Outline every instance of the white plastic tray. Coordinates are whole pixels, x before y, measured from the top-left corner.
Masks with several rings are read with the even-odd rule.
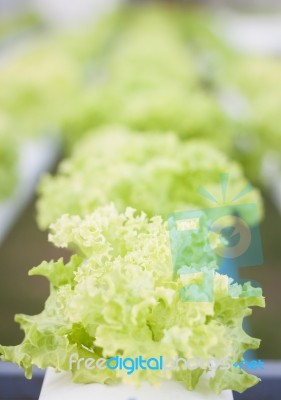
[[[151,386],[147,384],[143,384],[141,388],[137,389],[133,386],[118,384],[120,385],[110,386],[99,384],[88,384],[86,385],[73,383],[70,378],[70,373],[62,373],[56,374],[53,370],[49,368],[46,373],[39,400],[76,400],[80,399],[85,400],[169,400],[233,400],[233,396],[231,391],[224,391],[220,396],[210,392],[207,381],[201,379],[199,384],[194,392],[187,391],[182,385],[177,382],[171,381],[164,381],[159,389]]]
[[[38,181],[43,172],[48,171],[54,164],[58,158],[60,150],[59,141],[54,137],[40,138],[39,140],[26,142],[22,147],[19,159],[19,183],[12,196],[0,204],[0,245],[26,205],[34,194],[35,188]]]

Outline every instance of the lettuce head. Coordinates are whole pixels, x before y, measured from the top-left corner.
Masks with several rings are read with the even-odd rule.
[[[62,215],[51,227],[50,239],[56,246],[71,249],[73,254],[67,263],[63,260],[44,262],[30,271],[30,275],[43,275],[50,281],[50,295],[42,312],[37,316],[17,315],[16,319],[25,333],[25,338],[20,345],[13,347],[0,346],[3,360],[11,361],[24,368],[27,377],[31,378],[33,365],[43,368],[53,367],[58,371],[70,371],[70,356],[74,353],[85,358],[137,357],[141,355],[145,358],[162,356],[170,358],[178,357],[207,359],[227,357],[233,363],[241,359],[246,350],[258,347],[260,341],[247,335],[242,328],[243,318],[251,313],[251,306],[264,306],[264,301],[259,289],[254,289],[249,284],[242,287],[229,281],[228,277],[218,273],[215,256],[210,253],[207,257],[202,257],[203,246],[207,244],[208,232],[203,223],[201,229],[192,233],[189,242],[190,250],[182,264],[182,268],[193,267],[194,275],[173,271],[167,225],[159,215],[148,219],[145,213],[128,208],[121,214],[112,204],[97,209],[83,218],[77,215]],[[74,363],[71,369],[73,381],[83,383],[96,382],[108,384],[116,382],[138,384],[145,380],[156,385],[164,377],[157,371],[136,370],[131,376],[123,370],[89,370],[81,363],[79,370]],[[258,378],[231,366],[228,370],[217,369],[209,381],[212,389],[218,393],[226,388],[242,391],[258,382]],[[185,370],[167,371],[165,378],[179,380],[190,390],[194,389],[201,375],[207,373],[205,369]],[[197,293],[202,286],[200,274],[213,274],[213,299],[198,300]],[[182,288],[190,289],[185,298],[181,293]]]
[[[200,185],[214,196],[219,204],[223,202],[220,182],[221,174],[229,174],[228,192],[224,204],[233,208],[238,203],[256,203],[262,214],[261,198],[258,190],[253,190],[234,204],[230,201],[250,183],[244,178],[241,168],[236,163],[229,161],[227,157],[206,141],[195,140],[183,143],[171,132],[164,135],[152,132],[148,136],[136,133],[122,127],[105,127],[91,133],[77,144],[70,157],[61,162],[56,176],[47,175],[43,178],[39,188],[38,215],[39,226],[44,229],[64,213],[77,214],[83,216],[94,211],[96,207],[107,204],[113,201],[121,212],[128,206],[144,211],[150,216],[157,215],[167,216],[170,212],[211,207],[215,205],[207,198],[198,193],[197,189]]]

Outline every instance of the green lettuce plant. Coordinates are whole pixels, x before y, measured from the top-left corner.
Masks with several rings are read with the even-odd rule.
[[[120,27],[120,23],[123,19],[123,13],[117,13],[105,18],[97,24],[83,28],[79,31],[64,33],[56,33],[41,40],[28,48],[26,52],[2,66],[0,80],[0,105],[2,110],[14,119],[14,132],[20,132],[21,137],[26,136],[36,136],[41,134],[60,133],[62,123],[71,113],[72,109],[76,107],[82,94],[93,75],[98,74],[100,60],[112,47],[113,38]]]
[[[114,201],[119,211],[124,211],[128,205],[146,212],[149,216],[158,215],[165,215],[175,211],[210,207],[210,201],[197,192],[199,185],[203,186],[221,202],[220,174],[227,172],[230,176],[230,181],[228,195],[225,205],[232,207],[231,199],[243,189],[248,183],[238,165],[230,161],[208,142],[199,140],[182,143],[174,133],[168,133],[164,135],[151,132],[146,135],[133,133],[122,127],[107,127],[91,133],[76,145],[71,156],[60,163],[56,176],[46,175],[39,186],[38,217],[39,226],[43,229],[64,213],[77,214],[83,216],[92,211],[98,206]],[[257,203],[261,213],[261,198],[258,191],[254,190],[236,203]]]
[[[67,55],[43,47],[21,57],[12,63],[8,63],[1,69],[0,86],[0,104],[3,111],[10,115],[16,116],[14,123],[15,132],[21,132],[21,136],[27,136],[45,134],[57,132],[58,128],[58,119],[67,112],[67,108],[63,98],[72,99],[76,93],[79,87],[79,76],[77,66]]]
[[[259,289],[254,289],[249,284],[242,287],[229,281],[228,277],[215,272],[217,266],[214,255],[202,260],[202,251],[208,243],[208,230],[204,228],[192,234],[190,244],[183,267],[191,265],[199,275],[202,270],[214,273],[214,296],[212,301],[199,301],[190,292],[188,301],[182,301],[180,291],[183,286],[198,284],[198,276],[174,274],[171,259],[169,239],[166,223],[158,215],[150,219],[142,212],[137,213],[131,208],[127,208],[124,213],[120,213],[112,204],[98,209],[83,218],[64,214],[51,227],[50,241],[58,247],[73,249],[74,253],[67,264],[63,260],[44,262],[30,271],[30,275],[42,275],[49,279],[51,288],[44,310],[37,316],[17,315],[16,319],[25,333],[25,338],[20,345],[13,347],[0,346],[3,360],[11,361],[24,368],[28,379],[32,374],[32,364],[42,368],[53,367],[58,371],[68,371],[70,356],[74,353],[84,358],[137,357],[141,355],[145,358],[162,356],[167,357],[203,358],[203,359],[228,357],[232,364],[240,360],[246,350],[258,347],[260,341],[247,335],[242,328],[243,318],[251,314],[251,306],[265,306]],[[144,380],[154,384],[163,378],[158,371],[137,370],[130,376],[123,370],[88,370],[83,363],[79,368],[73,363],[71,372],[73,381],[82,383],[97,382],[107,384],[117,382],[137,384]],[[226,370],[218,368],[210,380],[210,387],[218,393],[225,389],[232,389],[240,392],[257,383],[260,379],[232,366]],[[174,371],[168,371],[164,378],[179,380],[191,391],[195,388],[200,377],[206,369],[184,370],[180,368]]]
[[[280,91],[281,87],[281,81],[280,76],[281,64],[279,60],[269,59],[258,57],[245,57],[240,60],[239,68],[233,71],[233,80],[241,92],[244,97],[246,105],[246,116],[240,121],[239,132],[235,138],[238,160],[243,166],[253,181],[259,181],[261,178],[261,167],[264,156],[273,154],[280,160],[281,147],[280,120],[279,106],[281,99]]]
[[[279,107],[280,101],[280,64],[279,60],[267,57],[248,55],[243,54],[229,45],[222,34],[223,28],[220,20],[201,10],[194,10],[187,13],[180,9],[175,9],[173,17],[174,25],[188,46],[194,62],[198,67],[198,74],[200,78],[208,87],[213,97],[222,97],[222,106],[226,106],[236,118],[228,117],[232,145],[225,149],[232,158],[238,161],[251,181],[261,184],[262,178],[261,169],[265,155],[274,153],[278,157],[280,153]],[[220,146],[219,139],[216,144]]]
[[[131,13],[131,19],[127,21],[120,37],[103,66],[103,70],[98,80],[94,79],[87,86],[81,95],[80,99],[66,119],[63,124],[63,133],[70,144],[79,139],[82,133],[92,128],[106,124],[122,124],[130,128],[146,132],[151,130],[166,131],[173,130],[181,137],[187,139],[197,137],[211,138],[222,148],[229,148],[231,141],[231,127],[216,97],[205,86],[201,79],[197,64],[189,47],[185,45],[180,35],[169,17],[159,9],[153,10],[137,10]]]

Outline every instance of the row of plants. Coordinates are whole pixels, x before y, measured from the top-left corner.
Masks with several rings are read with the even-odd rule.
[[[242,326],[243,318],[251,314],[251,306],[265,306],[261,291],[247,283],[242,286],[219,272],[220,261],[216,251],[223,245],[219,240],[210,248],[208,221],[202,216],[199,228],[188,235],[188,240],[178,244],[177,265],[173,267],[167,219],[173,211],[208,208],[210,203],[196,191],[201,185],[234,215],[241,203],[256,203],[260,215],[247,215],[247,221],[255,226],[262,216],[262,200],[258,190],[254,189],[235,203],[231,200],[249,184],[242,167],[234,159],[233,145],[245,122],[231,118],[222,107],[218,91],[226,86],[226,77],[231,75],[233,84],[243,83],[241,76],[231,74],[232,66],[226,55],[233,52],[211,37],[211,28],[200,30],[200,17],[196,14],[186,16],[174,10],[170,14],[158,8],[138,9],[131,8],[103,21],[94,31],[93,40],[88,43],[89,31],[77,34],[75,41],[63,39],[26,57],[5,72],[5,78],[0,80],[0,85],[11,93],[0,91],[0,104],[9,104],[9,109],[13,109],[24,134],[30,130],[37,134],[57,130],[65,141],[68,155],[60,164],[56,174],[44,176],[39,186],[38,223],[41,229],[50,228],[50,241],[58,247],[70,249],[73,253],[69,263],[63,260],[44,262],[30,271],[30,275],[41,275],[49,278],[51,291],[42,313],[36,316],[17,315],[16,319],[26,334],[22,344],[14,347],[0,346],[2,357],[23,367],[30,378],[33,364],[43,368],[52,366],[58,371],[68,371],[70,354],[75,353],[84,358],[149,356],[212,358],[229,358],[232,364],[242,360],[245,350],[257,348],[260,341],[247,335]],[[157,374],[146,375],[142,370],[130,376],[124,371],[90,371],[73,365],[72,376],[74,381],[109,383],[119,381],[137,384],[143,380],[155,383],[160,380]],[[217,369],[210,381],[211,388],[218,393],[225,389],[242,391],[259,381],[256,377],[232,366],[229,370]],[[195,388],[205,369],[185,370],[169,371],[167,377],[181,381],[190,390]],[[216,61],[221,68],[214,73],[199,68],[199,60],[203,55]],[[230,176],[227,197],[221,195],[220,176],[226,173]],[[210,287],[204,281],[205,275],[213,277],[213,298],[209,297]],[[241,66],[245,61],[233,54]],[[29,73],[19,74],[24,65]],[[254,158],[260,154],[254,149]]]
[[[213,32],[211,19],[198,12],[182,13],[176,10],[160,13],[151,8],[149,19],[144,11],[124,10],[104,19],[98,26],[85,28],[75,32],[64,34],[56,34],[23,56],[1,68],[0,91],[1,119],[9,122],[0,127],[2,135],[14,137],[14,147],[18,147],[22,138],[44,134],[59,134],[64,138],[68,148],[86,132],[96,126],[119,123],[139,131],[175,131],[184,139],[203,137],[210,138],[217,147],[239,162],[250,179],[260,185],[261,181],[260,169],[263,157],[268,152],[274,152],[279,157],[280,143],[278,106],[279,102],[279,71],[280,65],[278,61],[244,56],[233,51]],[[131,101],[126,101],[129,94]],[[11,193],[4,189],[4,193]]]
[[[48,135],[61,135],[63,122],[71,112],[74,103],[81,97],[81,93],[94,67],[110,48],[113,40],[123,18],[123,13],[121,12],[105,18],[99,24],[82,28],[77,31],[62,33],[46,34],[29,46],[29,50],[18,56],[10,62],[6,62],[1,65],[0,84],[0,145],[1,151],[5,152],[6,156],[1,158],[1,176],[7,176],[6,171],[17,177],[17,162],[21,147],[24,141]],[[18,179],[7,179],[1,178],[0,198],[7,198],[13,193]]]
[[[273,156],[280,161],[280,131],[279,127],[280,119],[278,108],[280,100],[280,60],[276,57],[264,57],[260,55],[247,55],[231,48],[222,38],[225,34],[218,28],[220,24],[219,20],[209,18],[206,13],[179,13],[176,20],[184,40],[188,41],[193,51],[193,57],[197,62],[203,81],[222,102],[228,103],[226,110],[234,127],[231,147],[227,150],[230,157],[237,160],[243,167],[248,177],[258,185],[262,185],[261,165],[266,154]]]
[[[159,14],[152,11],[149,20],[139,12],[137,16],[131,17],[124,31],[108,59],[102,78],[102,86],[93,81],[93,86],[89,85],[84,93],[84,98],[80,103],[82,108],[74,107],[71,119],[67,121],[65,132],[68,138],[73,140],[94,126],[116,122],[140,131],[161,130],[174,130],[185,140],[194,137],[209,137],[219,148],[241,164],[248,177],[258,185],[262,185],[261,165],[265,154],[273,152],[280,159],[280,141],[278,108],[279,100],[279,74],[280,64],[278,60],[243,55],[233,50],[219,38],[213,27],[213,21],[200,13],[182,14],[175,11],[171,15],[163,12],[160,19],[166,19],[165,28],[159,19]],[[126,97],[129,92],[131,97],[131,103],[126,102]],[[153,63],[155,70],[148,69],[149,62]],[[156,46],[158,51],[151,54]],[[134,65],[134,73],[129,69]],[[168,65],[165,70],[161,66]]]
[[[184,139],[195,137],[211,137],[221,142],[228,142],[228,134],[223,141],[223,131],[228,132],[228,120],[215,97],[203,85],[195,63],[192,58],[192,54],[180,38],[179,32],[175,29],[168,16],[151,10],[149,16],[144,12],[138,12],[129,19],[106,63],[102,83],[94,81],[92,86],[88,85],[81,103],[81,107],[75,107],[69,125],[65,130],[66,134],[73,142],[91,127],[115,123],[123,124],[133,129],[145,132],[153,130],[168,131],[176,131],[178,135]],[[130,102],[126,100],[130,95]]]

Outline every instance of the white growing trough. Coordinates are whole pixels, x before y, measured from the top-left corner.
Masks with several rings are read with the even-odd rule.
[[[120,384],[114,386],[110,386],[99,384],[78,384],[71,382],[70,373],[55,373],[53,369],[49,368],[46,373],[39,400],[76,400],[80,399],[87,400],[233,400],[233,396],[231,390],[223,391],[221,395],[214,394],[209,388],[207,380],[201,379],[195,391],[191,392],[186,390],[180,383],[173,381],[164,381],[159,388],[150,386],[149,384],[143,384],[139,390],[133,386]]]

